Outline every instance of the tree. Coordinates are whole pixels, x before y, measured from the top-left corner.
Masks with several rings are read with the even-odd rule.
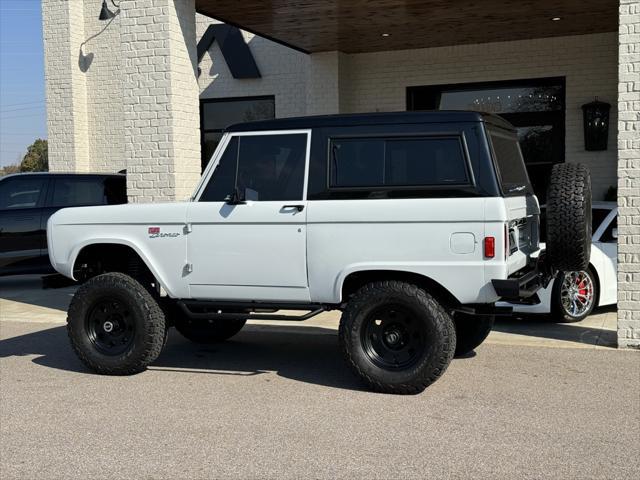
[[[37,139],[33,144],[29,146],[27,152],[23,158],[20,167],[20,172],[31,172],[48,171],[48,145],[47,140]]]
[[[16,173],[20,172],[20,167],[17,163],[12,165],[8,165],[4,167],[0,168],[0,177],[7,175]]]

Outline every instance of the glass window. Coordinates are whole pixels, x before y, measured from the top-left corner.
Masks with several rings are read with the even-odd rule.
[[[202,170],[204,171],[222,137],[223,130],[234,124],[252,121],[271,119],[275,118],[275,97],[249,97],[238,99],[206,99],[201,101],[202,158]]]
[[[442,91],[438,108],[442,110],[469,110],[501,114],[506,113],[548,111],[563,110],[563,89],[561,85],[522,85],[524,86],[452,89],[453,90]]]
[[[234,191],[238,151],[238,137],[232,137],[214,171],[204,191],[200,198],[200,201],[213,202],[221,202]]]
[[[97,177],[81,178],[66,178],[56,178],[54,182],[54,188],[52,202],[52,206],[57,207],[87,206],[92,205],[103,205],[109,203],[105,186],[105,179]]]
[[[457,136],[448,138],[403,138],[333,139],[331,144],[330,187],[416,186],[455,185],[470,183],[460,140]]]
[[[519,146],[518,142],[515,136],[511,137],[493,132],[490,132],[490,138],[500,177],[503,190],[505,194],[522,194],[527,192],[531,192],[530,183]]]
[[[37,207],[47,179],[41,176],[27,177],[8,179],[0,183],[0,209],[16,209]]]
[[[460,141],[456,138],[435,138],[427,139],[387,140],[385,154],[385,185],[444,185],[469,183]]]
[[[306,158],[307,134],[283,134],[279,135],[233,136],[199,201],[222,201],[237,188],[248,200],[267,201],[302,200]]]
[[[331,142],[331,178],[330,187],[360,187],[384,184],[384,139],[336,139]]]

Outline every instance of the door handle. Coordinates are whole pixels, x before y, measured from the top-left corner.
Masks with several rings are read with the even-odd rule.
[[[282,209],[295,209],[299,212],[302,212],[304,209],[304,205],[298,204],[296,205],[283,205]]]

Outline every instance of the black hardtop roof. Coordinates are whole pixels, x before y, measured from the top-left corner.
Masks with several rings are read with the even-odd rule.
[[[447,123],[480,122],[490,123],[496,126],[510,130],[514,130],[513,126],[505,120],[497,115],[472,111],[453,111],[435,110],[429,111],[394,112],[356,114],[342,114],[285,118],[248,122],[231,125],[225,131],[230,132],[244,132],[253,131],[284,130],[369,125],[432,123]]]

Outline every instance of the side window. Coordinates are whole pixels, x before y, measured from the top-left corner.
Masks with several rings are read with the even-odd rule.
[[[470,184],[470,180],[461,141],[458,137],[440,137],[426,138],[417,138],[332,139],[330,147],[330,187],[344,188],[353,187],[434,186]]]
[[[302,200],[306,157],[307,134],[279,134],[275,135],[236,136],[232,138],[199,201],[222,201],[237,188],[245,195],[247,200],[268,201]]]
[[[32,177],[26,177],[9,179],[0,183],[0,209],[7,209],[7,210],[37,207],[45,186],[46,178],[40,176]]]
[[[81,177],[63,177],[54,179],[54,187],[51,207],[58,207],[86,206],[95,205],[103,205],[109,203],[105,186],[105,179],[98,177],[89,177],[85,178]]]

